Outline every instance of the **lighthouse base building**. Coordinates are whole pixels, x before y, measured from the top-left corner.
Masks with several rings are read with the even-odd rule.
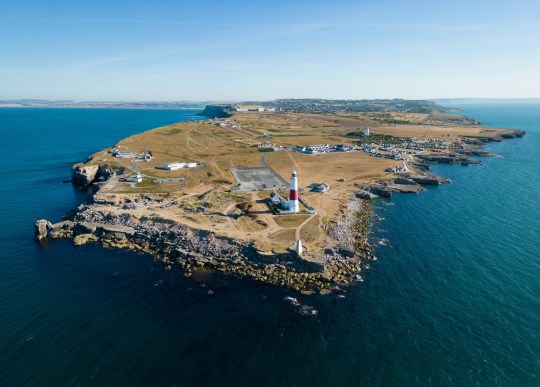
[[[290,187],[289,194],[288,198],[281,196],[278,191],[273,191],[268,199],[268,203],[274,208],[279,209],[279,214],[289,214],[300,213],[298,186],[297,174],[296,171],[292,171],[290,183]]]

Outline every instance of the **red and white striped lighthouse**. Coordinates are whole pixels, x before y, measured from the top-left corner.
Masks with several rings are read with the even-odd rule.
[[[299,211],[298,190],[298,186],[297,175],[296,171],[292,171],[291,179],[290,184],[289,207],[289,211],[293,213],[298,213]]]

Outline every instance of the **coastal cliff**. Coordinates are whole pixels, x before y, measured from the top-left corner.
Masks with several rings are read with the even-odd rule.
[[[231,112],[235,110],[233,106],[231,105],[206,105],[205,109],[200,113],[197,115],[204,116],[214,118],[227,118],[232,116]]]
[[[72,167],[71,175],[72,179],[72,183],[77,186],[84,187],[89,186],[99,180],[104,181],[110,178],[110,177],[116,173],[109,163],[104,163],[106,164],[93,165],[77,164]]]

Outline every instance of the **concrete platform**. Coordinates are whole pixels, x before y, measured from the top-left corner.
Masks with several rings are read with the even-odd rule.
[[[270,168],[262,167],[257,168],[255,167],[246,167],[244,168],[231,168],[231,171],[238,184],[235,188],[236,191],[247,191],[270,190],[279,190],[282,186],[286,186],[281,178],[273,172]]]

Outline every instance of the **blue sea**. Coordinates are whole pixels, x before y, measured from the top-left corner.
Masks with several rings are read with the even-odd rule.
[[[483,160],[483,166],[433,166],[434,173],[452,179],[452,184],[435,187],[416,195],[399,195],[375,202],[376,213],[383,218],[373,225],[373,240],[388,239],[388,246],[376,244],[377,259],[363,270],[364,281],[348,288],[343,299],[334,295],[301,296],[290,290],[210,273],[187,278],[179,271],[165,271],[162,264],[145,255],[93,245],[74,247],[68,239],[39,244],[32,240],[33,222],[40,217],[55,221],[86,198],[89,193],[62,182],[70,177],[71,165],[131,134],[175,122],[196,119],[196,111],[73,109],[0,109],[0,153],[2,157],[0,201],[0,386],[88,386],[92,385],[161,386],[402,386],[433,385],[540,386],[540,214],[538,202],[540,195],[540,103],[484,104],[457,105],[466,115],[480,119],[486,125],[525,129],[526,137],[487,146],[500,156]],[[319,311],[315,316],[303,316],[297,307],[283,299],[289,295]]]

